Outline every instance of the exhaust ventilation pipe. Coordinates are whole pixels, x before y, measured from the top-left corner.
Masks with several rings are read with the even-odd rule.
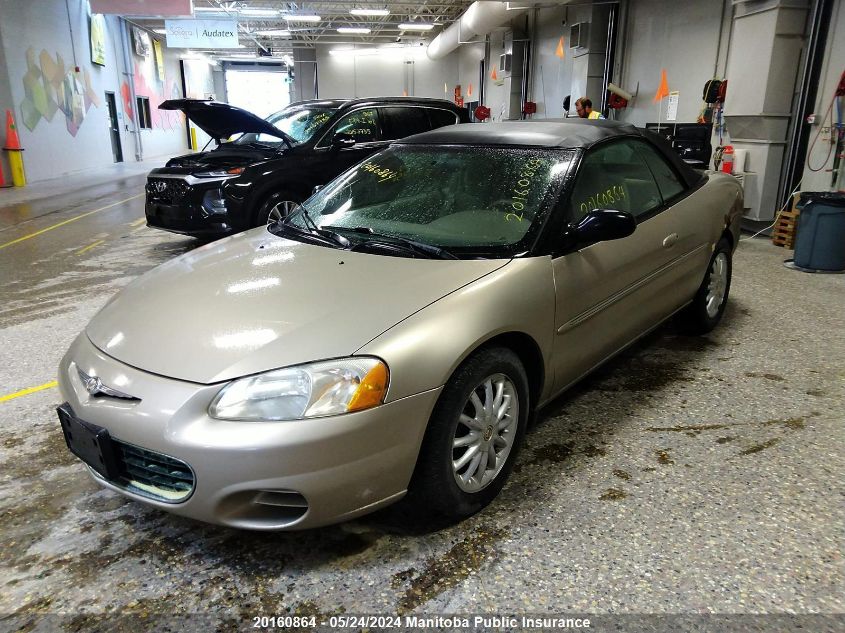
[[[473,3],[462,16],[438,35],[429,45],[426,51],[428,57],[432,60],[441,59],[458,48],[461,44],[466,43],[478,36],[486,36],[494,29],[506,23],[527,9],[520,9],[508,10],[506,2],[480,0]]]

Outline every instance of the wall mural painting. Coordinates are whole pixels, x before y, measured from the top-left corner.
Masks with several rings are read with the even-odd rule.
[[[57,112],[61,111],[65,118],[68,132],[75,137],[87,113],[91,106],[100,107],[101,103],[99,96],[93,91],[90,74],[87,69],[80,73],[75,73],[72,66],[66,66],[62,57],[57,53],[55,59],[44,49],[37,58],[34,48],[30,47],[26,52],[27,72],[23,78],[25,97],[21,104],[22,118],[24,125],[32,132],[42,118],[51,121]]]
[[[181,130],[182,118],[181,112],[159,110],[158,106],[167,99],[181,99],[180,91],[174,79],[165,78],[164,82],[158,80],[156,65],[150,65],[143,62],[139,66],[137,62],[134,69],[135,87],[136,95],[149,98],[152,123],[153,128],[172,130]],[[124,93],[124,106],[127,100],[131,101],[131,97],[127,98]],[[126,86],[126,93],[130,92]]]

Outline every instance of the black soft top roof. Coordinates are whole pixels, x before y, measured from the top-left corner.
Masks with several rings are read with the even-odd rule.
[[[483,145],[562,148],[586,150],[596,144],[610,139],[633,136],[644,139],[653,145],[672,163],[689,186],[700,181],[703,175],[686,164],[664,139],[649,131],[623,122],[604,120],[573,119],[516,121],[451,125],[408,137],[395,143],[405,145]]]

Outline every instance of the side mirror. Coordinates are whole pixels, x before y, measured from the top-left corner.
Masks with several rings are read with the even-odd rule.
[[[313,187],[312,191],[312,195],[317,194],[320,190],[324,188],[324,185],[317,185]]]
[[[339,149],[346,148],[354,146],[356,142],[355,138],[351,135],[344,133],[337,133],[332,137],[331,146],[334,149]]]
[[[582,248],[598,242],[620,239],[630,235],[636,230],[636,220],[630,213],[609,209],[596,209],[585,215],[577,224],[570,224],[564,232],[561,246],[564,253]]]

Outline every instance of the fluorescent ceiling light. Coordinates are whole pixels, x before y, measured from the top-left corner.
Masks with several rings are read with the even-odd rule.
[[[318,15],[285,15],[284,19],[288,21],[311,22],[320,22],[322,18]]]
[[[270,17],[277,16],[280,11],[273,9],[245,8],[239,10],[240,14],[245,16],[264,17]]]
[[[400,30],[411,30],[428,31],[434,28],[434,24],[414,23],[402,23],[398,25]]]
[[[196,12],[207,12],[220,13],[224,13],[227,11],[221,8],[215,7],[197,7],[195,6],[193,10]]]
[[[386,16],[390,14],[389,10],[385,9],[353,9],[349,11],[352,15],[361,16]]]
[[[340,27],[336,29],[338,33],[351,34],[369,34],[372,30],[368,28],[356,27]]]
[[[165,34],[167,33],[166,29],[153,29],[153,33],[154,32],[158,34]]]
[[[284,29],[270,29],[266,30],[260,30],[255,32],[259,35],[266,36],[276,36],[287,37],[291,35],[291,31]]]

